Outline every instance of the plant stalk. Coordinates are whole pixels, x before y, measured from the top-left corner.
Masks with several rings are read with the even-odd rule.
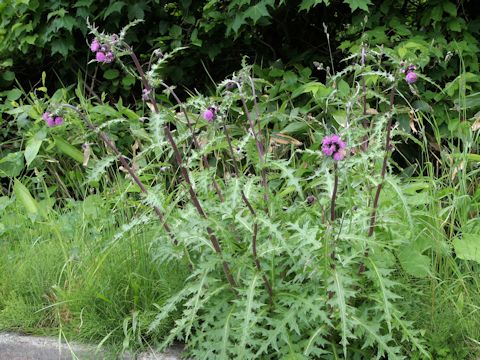
[[[198,199],[197,195],[194,189],[187,170],[183,164],[182,156],[177,146],[169,127],[165,124],[164,127],[164,132],[173,150],[176,161],[180,169],[182,176],[187,184],[191,200],[198,213],[204,218],[208,218]],[[128,47],[131,56],[136,68],[140,75],[144,88],[147,89],[155,113],[159,113],[157,103],[151,89],[150,85],[140,64],[135,54],[132,49]],[[237,285],[227,262],[223,259],[223,268],[225,275],[235,294]],[[207,227],[207,232],[210,238],[210,240],[215,251],[219,256],[222,256],[222,251],[219,243],[213,231],[210,227]]]
[[[147,194],[149,193],[133,168],[129,165],[127,160],[123,154],[118,150],[116,146],[106,133],[102,131],[98,132],[99,136],[109,149],[110,148],[114,153],[118,159],[140,189],[142,193]],[[161,222],[164,228],[176,246],[178,242],[175,238],[168,224],[166,223],[164,215],[161,210],[157,206],[153,206],[154,210]],[[91,123],[83,113],[78,109],[76,107],[69,104],[63,104],[62,106],[66,107],[73,110],[79,115],[90,130],[97,132],[96,126]]]

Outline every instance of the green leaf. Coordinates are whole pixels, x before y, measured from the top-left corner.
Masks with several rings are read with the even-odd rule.
[[[117,78],[119,75],[119,71],[116,69],[109,69],[104,72],[103,77],[108,80],[112,80]]]
[[[245,14],[243,13],[237,13],[231,25],[231,29],[236,33],[238,33],[238,31],[242,25],[246,23],[245,18]]]
[[[286,127],[281,130],[281,133],[290,133],[294,134],[295,133],[305,133],[305,132],[308,128],[308,124],[305,122],[293,122],[289,124]]]
[[[347,119],[347,115],[345,110],[339,110],[334,112],[333,111],[332,115],[335,120],[340,126],[345,127]]]
[[[21,97],[22,93],[22,91],[16,88],[13,89],[8,91],[7,94],[7,99],[11,101],[15,101],[19,99]]]
[[[253,314],[254,310],[254,299],[256,292],[256,284],[258,277],[257,273],[252,280],[250,286],[246,295],[245,310],[243,318],[244,319],[242,327],[242,334],[240,338],[240,345],[239,349],[243,350],[246,349],[247,341],[251,326],[254,318]],[[241,357],[238,358],[245,358],[243,353],[240,353]]]
[[[51,55],[59,54],[65,57],[68,55],[69,51],[74,49],[73,46],[71,39],[61,38],[52,41],[51,46]]]
[[[194,45],[200,47],[202,46],[202,39],[201,41],[198,37],[198,30],[199,29],[195,28],[192,33],[190,37],[190,40],[193,46]]]
[[[447,13],[453,17],[456,17],[457,15],[457,10],[456,5],[451,2],[447,1],[444,1],[442,5],[443,5],[443,10]]]
[[[464,19],[458,18],[452,18],[447,24],[447,28],[452,31],[457,32],[461,32],[464,26],[464,21],[461,21]]]
[[[83,153],[74,146],[69,143],[62,138],[58,137],[54,137],[55,143],[55,145],[60,152],[68,156],[76,161],[82,165],[84,157]]]
[[[350,7],[352,12],[356,10],[356,9],[360,9],[366,11],[368,11],[368,6],[372,4],[371,1],[372,0],[344,0],[344,3],[347,3]]]
[[[440,5],[436,5],[438,6],[433,7],[430,12],[430,18],[436,22],[440,21],[442,18],[443,9],[442,8]]]
[[[3,79],[6,81],[13,81],[15,78],[15,73],[11,71],[4,71],[2,75]]]
[[[341,279],[337,271],[335,271],[334,276],[335,294],[338,301],[339,313],[341,321],[341,326],[342,336],[341,343],[343,347],[343,351],[345,359],[347,359],[347,354],[348,336],[347,313],[347,309],[344,290]]]
[[[173,38],[177,39],[181,38],[182,33],[182,29],[181,27],[177,25],[174,25],[170,28],[169,33]]]
[[[122,1],[116,1],[108,6],[104,13],[103,18],[104,19],[105,19],[110,15],[115,12],[120,14],[123,7],[126,6],[126,3]]]
[[[27,187],[20,182],[19,180],[15,179],[14,184],[14,192],[17,200],[25,209],[28,215],[32,221],[37,217],[40,211],[40,207],[36,201],[32,196]]]
[[[142,19],[144,19],[144,9],[141,7],[140,7],[138,3],[135,3],[128,7],[128,16],[129,20]]]
[[[271,5],[270,1],[264,0],[255,5],[254,5],[247,9],[244,14],[245,18],[249,18],[252,19],[254,24],[256,24],[260,18],[270,16],[270,15],[267,9],[267,5]]]
[[[399,261],[403,269],[410,275],[420,278],[427,277],[430,273],[430,258],[422,254],[420,250],[417,249],[409,244],[403,247],[398,254]]]
[[[15,177],[19,175],[22,171],[24,167],[23,155],[23,151],[17,151],[19,152],[11,153],[0,160],[0,177]]]
[[[0,177],[9,177],[11,178],[16,177],[20,174],[24,167],[24,156],[22,151],[18,152],[10,153],[0,160]]]
[[[43,128],[42,130],[38,131],[32,138],[28,140],[24,154],[27,166],[27,168],[36,157],[40,148],[41,145],[46,136],[46,132]]]
[[[457,257],[464,260],[472,260],[480,263],[480,234],[472,234],[464,233],[461,238],[456,238],[453,240],[453,244]]]
[[[134,84],[136,80],[135,77],[134,77],[130,75],[126,75],[126,76],[122,78],[122,84],[124,87],[129,88]]]
[[[303,0],[300,5],[299,7],[299,11],[305,10],[308,11],[312,8],[318,5],[319,4],[323,3],[328,6],[329,4],[329,0]]]

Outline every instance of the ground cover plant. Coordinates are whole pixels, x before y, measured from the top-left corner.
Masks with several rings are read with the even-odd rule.
[[[195,90],[180,98],[161,70],[182,50],[154,51],[148,62],[139,61],[126,39],[136,22],[114,35],[92,26],[88,40],[94,63],[107,69],[115,64],[142,85],[139,115],[120,102],[110,105],[80,78],[77,85],[48,96],[46,84],[7,111],[16,118],[21,141],[13,137],[0,165],[5,195],[2,199],[2,253],[0,286],[0,327],[19,330],[58,329],[67,337],[122,344],[122,348],[165,347],[177,339],[185,342],[187,355],[196,358],[281,359],[475,358],[479,351],[479,256],[478,121],[473,103],[460,82],[468,77],[465,66],[459,66],[459,85],[453,93],[423,72],[430,63],[416,46],[377,46],[363,38],[340,63],[314,64],[326,79],[318,81],[310,70],[301,67],[293,71],[265,69],[243,58],[241,69],[212,86],[208,96]],[[447,126],[436,118],[453,116],[459,118],[457,126]],[[416,148],[417,156],[405,156],[405,147]],[[18,227],[29,229],[27,238],[19,237]],[[38,263],[37,253],[52,262]],[[454,60],[465,61],[460,50]],[[441,111],[437,104],[450,105]]]

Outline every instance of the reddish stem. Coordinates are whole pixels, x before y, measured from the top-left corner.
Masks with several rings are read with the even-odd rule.
[[[166,123],[164,126],[164,132],[173,150],[176,161],[180,169],[182,176],[187,184],[189,189],[189,193],[193,204],[199,214],[206,219],[208,218],[198,199],[197,195],[194,189],[186,168],[184,167],[181,154],[178,148],[171,132]],[[158,113],[158,106],[151,90],[151,88],[143,70],[135,54],[130,47],[127,47],[133,60],[138,72],[139,72],[144,88],[147,89],[155,113]],[[207,232],[210,238],[210,240],[215,251],[219,256],[222,256],[222,251],[218,240],[210,227],[207,227]],[[236,282],[232,275],[227,262],[223,260],[223,269],[226,277],[234,292],[236,293],[235,289],[237,286]]]
[[[99,135],[102,140],[115,154],[118,158],[122,165],[127,171],[140,189],[144,194],[148,194],[148,192],[133,168],[129,165],[127,160],[116,147],[116,146],[106,133],[100,130]],[[167,232],[176,246],[178,242],[175,238],[170,228],[166,222],[164,216],[163,212],[156,206],[152,206],[155,212],[159,218],[164,228]],[[98,130],[87,118],[82,112],[72,105],[66,104],[61,105],[67,107],[76,112],[83,120],[89,129],[95,132]]]

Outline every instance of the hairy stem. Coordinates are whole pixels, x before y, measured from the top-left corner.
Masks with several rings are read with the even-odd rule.
[[[264,167],[265,163],[265,152],[264,147],[262,143],[259,138],[259,132],[255,131],[255,125],[247,106],[245,98],[242,93],[241,87],[239,83],[235,82],[236,85],[239,90],[240,97],[245,114],[249,123],[249,127],[251,132],[254,137],[262,166],[261,172],[262,184],[264,188],[264,199],[266,203],[269,199],[268,190],[268,184],[267,180],[266,171]],[[252,96],[255,98],[255,91]],[[260,131],[260,124],[258,124],[259,129]],[[255,105],[257,100],[254,100]],[[253,89],[254,92],[254,86]]]
[[[331,203],[331,214],[330,218],[332,222],[335,220],[335,209],[337,193],[338,185],[338,166],[336,162],[334,164],[334,186],[332,194]]]
[[[243,201],[250,212],[255,219],[253,227],[252,246],[252,253],[257,270],[262,274],[262,278],[266,289],[269,295],[270,299],[270,303],[273,304],[273,290],[271,285],[267,277],[263,271],[260,263],[258,257],[256,248],[257,240],[258,229],[258,225],[256,217],[256,213],[253,207],[244,193],[243,189],[241,189],[241,196]],[[225,136],[226,137],[231,157],[233,162],[234,172],[237,178],[238,178],[240,174],[238,166],[235,158],[231,141],[229,134],[227,129],[225,119],[223,125]]]
[[[123,154],[118,150],[116,146],[106,133],[102,131],[98,132],[99,136],[108,148],[112,150],[122,165],[127,171],[131,177],[140,189],[142,193],[147,194],[149,193],[133,168],[129,164],[127,160]],[[164,228],[176,246],[178,242],[175,238],[168,224],[166,223],[164,215],[161,210],[157,206],[153,206],[154,210],[161,222]],[[64,104],[61,106],[74,110],[82,119],[88,128],[93,131],[97,133],[97,128],[87,118],[81,111],[74,106],[68,104]]]
[[[379,197],[382,189],[388,163],[388,159],[390,154],[391,142],[391,133],[393,114],[393,107],[395,95],[396,88],[394,84],[391,90],[390,95],[390,114],[386,128],[385,150],[381,172],[381,180],[378,185],[376,191],[373,203],[373,207],[370,219],[370,225],[368,233],[369,237],[373,235],[375,227],[376,221],[376,212],[378,205]]]
[[[204,218],[208,218],[198,199],[197,195],[194,189],[187,170],[183,164],[182,157],[168,125],[165,124],[163,128],[166,137],[172,147],[176,161],[180,169],[182,176],[187,184],[191,200],[198,213]],[[149,96],[155,113],[158,113],[158,106],[151,90],[150,85],[140,64],[135,54],[130,47],[128,48],[131,56],[136,68],[140,75],[144,87],[149,92]],[[207,232],[215,252],[220,256],[222,256],[222,252],[219,241],[210,227],[207,227]],[[223,269],[227,280],[235,293],[237,285],[230,270],[228,263],[223,259]]]
[[[171,93],[177,103],[181,109],[186,119],[188,127],[192,135],[192,140],[194,144],[195,148],[197,148],[200,152],[200,146],[196,136],[195,131],[190,120],[187,112],[185,107],[179,97],[177,96],[172,87],[169,86],[162,81],[160,84]],[[224,198],[222,194],[221,190],[215,178],[213,178],[212,181],[216,192],[221,202],[224,202]],[[202,161],[205,168],[208,169],[209,165],[206,155],[202,155]]]

